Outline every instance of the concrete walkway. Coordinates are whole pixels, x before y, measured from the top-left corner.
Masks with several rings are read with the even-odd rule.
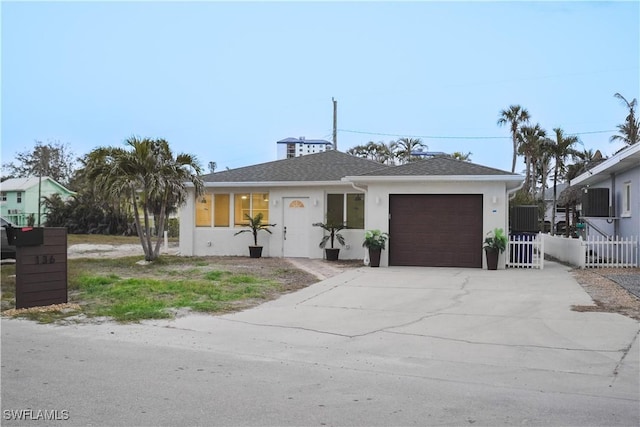
[[[60,327],[43,326],[21,321],[3,321],[3,338],[23,342],[26,348],[67,344],[84,359],[96,357],[98,365],[41,362],[47,370],[73,369],[76,376],[110,384],[109,374],[129,379],[120,396],[101,393],[106,418],[94,419],[88,410],[69,397],[91,394],[91,386],[82,382],[60,385],[62,399],[85,424],[228,425],[577,425],[640,425],[639,323],[618,314],[571,311],[571,305],[590,305],[592,300],[561,265],[549,262],[543,270],[484,270],[449,268],[356,268],[247,311],[221,316],[192,315],[169,321],[152,321],[137,325],[83,325]],[[30,360],[20,351],[7,351],[3,345],[3,407],[20,405],[20,398],[31,405],[56,403],[56,396],[33,397],[33,385],[19,372],[34,375]],[[126,405],[127,399],[134,399],[147,416],[151,410],[164,411],[162,416],[118,418],[117,405]],[[171,387],[171,396],[163,398],[162,387]],[[100,352],[87,354],[86,346]],[[181,369],[172,374],[172,363]]]
[[[349,269],[353,267],[345,267],[339,262],[332,262],[320,259],[298,258],[287,258],[288,261],[297,268],[307,272],[315,276],[320,280],[325,280],[343,273],[345,269]]]

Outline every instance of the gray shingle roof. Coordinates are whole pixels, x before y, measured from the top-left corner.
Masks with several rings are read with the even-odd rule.
[[[346,176],[360,175],[365,173],[389,168],[379,163],[357,157],[334,150],[330,150],[325,152],[310,154],[304,156],[281,160],[209,174],[202,177],[205,182],[264,182],[339,181]]]
[[[448,175],[451,176],[488,175],[509,175],[518,176],[515,174],[501,170],[447,157],[434,157],[427,159],[414,161],[403,165],[388,168],[383,170],[369,172],[362,175],[367,176],[444,176]]]

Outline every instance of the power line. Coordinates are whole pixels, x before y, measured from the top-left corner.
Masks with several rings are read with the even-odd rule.
[[[338,131],[343,132],[361,134],[372,135],[415,138],[432,139],[460,139],[475,140],[498,139],[511,139],[511,136],[443,136],[421,135],[398,134],[375,132],[360,131],[354,130],[342,129],[338,129]],[[581,135],[588,134],[609,133],[616,132],[616,130],[600,130],[598,131],[591,131],[567,133],[567,135]]]

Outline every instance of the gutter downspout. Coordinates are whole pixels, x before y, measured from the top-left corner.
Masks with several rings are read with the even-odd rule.
[[[366,196],[368,190],[363,188],[357,187],[354,182],[350,182],[353,188],[361,192],[365,193]]]
[[[365,203],[367,199],[368,201],[368,190],[360,187],[356,186],[354,182],[350,182],[350,183],[354,189],[361,192],[365,194]],[[363,258],[363,265],[368,265],[370,261],[369,260],[369,256],[368,249],[365,248]],[[365,225],[368,224],[368,219],[369,209],[365,208]]]
[[[350,182],[350,183],[354,189],[363,193],[364,193],[365,197],[365,202],[368,198],[368,191],[367,189],[356,186],[354,182]],[[365,224],[369,223],[368,222],[368,212],[369,210],[365,208]]]
[[[610,174],[611,184],[611,198],[610,215],[613,219],[614,227],[613,237],[619,236],[620,221],[617,218],[617,211],[616,207],[617,203],[616,196],[616,172]]]
[[[515,193],[521,189],[522,189],[524,185],[524,180],[519,186],[511,190],[508,190],[507,192],[508,200],[512,200],[515,196]]]
[[[524,179],[518,186],[510,190],[507,190],[507,199],[505,202],[506,219],[506,223],[504,227],[505,230],[507,230],[507,236],[509,233],[509,201],[513,199],[515,197],[515,193],[521,189],[522,189],[525,183]]]

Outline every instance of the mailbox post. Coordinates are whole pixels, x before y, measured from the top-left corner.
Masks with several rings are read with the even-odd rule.
[[[68,301],[67,282],[67,228],[49,228],[23,227],[7,230],[7,234],[10,244],[16,245],[16,308],[25,308],[65,303]]]

